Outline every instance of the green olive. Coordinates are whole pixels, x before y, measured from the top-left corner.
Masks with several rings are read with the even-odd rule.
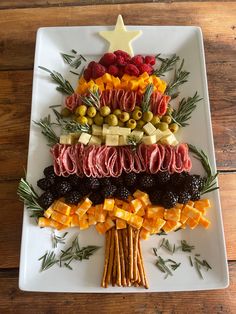
[[[168,129],[168,124],[165,122],[161,122],[157,124],[157,128],[161,130],[162,131],[164,131]]]
[[[134,110],[132,113],[132,118],[135,120],[140,120],[142,117],[142,111],[140,110]]]
[[[135,120],[134,119],[130,119],[130,120],[126,122],[126,125],[127,127],[133,129],[131,130],[135,129],[137,124]]]
[[[134,111],[137,110],[141,110],[141,107],[139,106],[135,106]]]
[[[101,126],[103,123],[103,117],[98,113],[97,113],[94,118],[94,122],[96,125]]]
[[[153,116],[152,120],[150,121],[155,127],[160,121],[160,117],[158,115],[154,115],[156,116]]]
[[[63,108],[61,111],[62,118],[63,117],[69,117],[71,115],[71,111],[67,108]]]
[[[171,116],[166,115],[162,117],[161,120],[163,122],[167,122],[165,123],[170,124],[172,120]]]
[[[104,117],[108,116],[111,112],[111,110],[109,106],[102,106],[100,109],[100,115]]]
[[[112,114],[110,114],[107,119],[109,126],[117,126],[118,124],[118,119],[116,115]]]
[[[84,125],[88,123],[88,119],[84,116],[81,116],[77,117],[76,121],[82,125]]]
[[[87,124],[91,126],[92,124],[93,126],[93,122],[94,123],[92,118],[90,117],[86,117],[87,119]]]
[[[143,127],[146,123],[142,120],[138,120],[137,123],[137,127],[138,129],[142,129]]]
[[[76,108],[75,115],[78,116],[85,116],[87,111],[87,107],[84,105],[80,105]]]
[[[90,106],[87,110],[87,115],[91,118],[95,117],[96,113],[97,113],[96,108],[91,106],[91,108]]]
[[[128,112],[122,112],[119,117],[120,121],[125,122],[129,120],[130,118],[130,116]]]
[[[146,111],[148,112],[144,112],[143,115],[143,120],[146,122],[150,122],[153,118],[153,113],[150,111]]]
[[[118,118],[122,112],[120,109],[116,109],[113,111],[113,115],[114,113]]]
[[[172,133],[176,133],[179,129],[179,126],[175,123],[173,123],[169,125],[169,128]]]
[[[118,123],[119,128],[120,127],[124,127],[125,125],[125,123],[119,120]]]

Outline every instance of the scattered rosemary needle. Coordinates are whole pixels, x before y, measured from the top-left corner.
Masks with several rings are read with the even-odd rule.
[[[50,268],[59,262],[60,261],[56,258],[56,254],[53,251],[49,252],[47,251],[43,256],[38,259],[39,261],[42,260],[41,268],[41,272],[46,270]]]
[[[216,172],[213,176],[213,173],[208,156],[205,154],[203,150],[198,149],[194,146],[190,144],[188,144],[188,145],[190,152],[192,152],[194,157],[201,162],[202,165],[207,175],[204,179],[203,185],[200,192],[201,194],[202,195],[218,189],[219,189],[219,187],[215,185],[218,183],[215,181],[218,175],[218,172]]]
[[[30,184],[25,179],[21,178],[17,191],[17,195],[19,196],[20,200],[24,202],[26,206],[27,209],[31,211],[31,217],[35,217],[37,218],[43,216],[44,210],[39,204],[38,201],[38,195]]]
[[[184,59],[183,59],[179,67],[175,72],[174,78],[173,79],[168,85],[165,92],[172,97],[172,99],[176,98],[177,97],[179,93],[176,93],[176,89],[183,84],[187,82],[187,79],[190,73],[184,70],[182,70],[184,63]]]
[[[160,55],[162,54],[158,54],[157,56],[156,54],[156,59],[160,61],[161,61],[161,65],[160,65],[159,69],[156,69],[153,74],[157,76],[165,76],[165,73],[171,71],[176,63],[177,62],[180,60],[179,56],[176,56],[175,53],[172,57],[168,58],[161,58]]]
[[[55,231],[53,231],[52,234],[52,244],[53,248],[57,248],[57,245],[60,244],[65,244],[65,238],[68,233],[69,232],[66,232],[61,236],[55,234]]]
[[[186,240],[181,240],[181,246],[178,248],[182,248],[180,249],[184,252],[193,252],[191,251],[195,249],[195,246],[188,244]]]
[[[41,128],[41,133],[46,137],[48,141],[48,145],[51,146],[52,146],[59,142],[59,138],[56,134],[52,127],[52,124],[50,115],[46,116],[48,117],[43,118],[38,121],[32,121]],[[53,110],[55,110],[54,108]]]
[[[196,92],[193,97],[189,97],[186,99],[184,98],[179,102],[178,109],[173,109],[171,116],[174,122],[178,124],[180,127],[184,127],[190,124],[187,123],[187,122],[191,117],[192,112],[196,109],[196,103],[202,100]]]
[[[147,112],[149,110],[150,104],[151,95],[152,95],[154,87],[153,84],[148,84],[147,86],[144,94],[143,97],[141,104],[142,113],[143,112]]]
[[[74,90],[69,81],[64,78],[63,77],[61,74],[55,71],[52,71],[44,67],[40,66],[39,67],[39,68],[49,73],[53,81],[59,85],[55,88],[59,91],[65,94],[70,95],[74,93]]]
[[[136,151],[137,147],[140,142],[140,140],[136,139],[138,138],[133,135],[128,135],[127,138],[127,144],[131,147],[129,148],[133,151]]]
[[[173,254],[175,251],[175,244],[172,246],[169,241],[168,239],[163,238],[161,244],[160,243],[160,248],[162,247],[166,249],[168,251]]]
[[[88,96],[81,96],[81,99],[84,104],[88,106],[93,106],[97,108],[98,110],[100,107],[100,97],[99,90],[97,89],[90,89],[89,92]]]

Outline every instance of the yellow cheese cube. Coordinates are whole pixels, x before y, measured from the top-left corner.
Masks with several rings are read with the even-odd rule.
[[[53,202],[53,210],[54,210],[65,215],[69,216],[70,214],[71,207],[64,203],[58,200],[58,202],[57,200],[54,204]]]
[[[158,206],[149,206],[147,209],[147,218],[163,218],[164,214],[164,207]]]
[[[104,202],[103,209],[109,211],[113,211],[115,203],[115,200],[112,198],[108,198],[110,199],[105,199]]]
[[[116,218],[116,229],[124,229],[128,226],[127,225],[126,221],[122,219]]]
[[[97,223],[95,227],[98,233],[101,234],[105,234],[106,231],[104,223]]]
[[[171,208],[169,209],[165,209],[164,215],[164,219],[167,220],[179,221],[181,216],[181,210],[177,208]]]
[[[53,207],[55,203],[55,202],[44,212],[44,216],[47,218],[50,218],[53,211]]]
[[[186,205],[183,209],[183,215],[184,215],[188,217],[192,218],[196,220],[199,220],[201,215],[201,212],[200,212],[196,209],[195,208],[188,205]]]
[[[71,217],[65,215],[55,211],[54,210],[51,216],[52,219],[64,225],[68,225],[67,226],[69,225],[71,221]]]
[[[170,221],[166,221],[165,225],[161,228],[165,231],[163,232],[169,233],[169,232],[177,230],[181,225],[181,223],[176,221],[168,220]]]
[[[131,206],[132,212],[136,213],[141,209],[143,205],[141,201],[139,199],[135,199],[133,200],[132,200],[130,204],[131,204]]]
[[[211,223],[208,219],[202,216],[201,216],[199,220],[199,225],[201,225],[205,228],[207,229],[210,225]]]
[[[74,216],[73,214],[71,221],[71,225],[69,226],[74,227],[79,227],[80,226],[80,222],[79,217],[76,213]]]
[[[79,225],[80,229],[83,230],[90,228],[89,227],[88,219],[84,217],[83,216],[81,220],[80,218]]]
[[[95,208],[95,220],[98,222],[105,222],[107,213],[107,211],[104,211],[103,208],[103,204],[99,204],[101,205],[96,205]]]
[[[143,228],[141,228],[140,233],[140,238],[143,240],[147,240],[149,238],[150,234],[150,232]]]
[[[79,216],[81,218],[88,210],[92,205],[92,202],[88,199],[90,198],[86,198],[80,205],[76,211],[76,212]]]
[[[142,225],[143,221],[143,218],[139,216],[134,214],[130,214],[130,219],[128,221],[129,224],[135,228],[140,229]]]
[[[43,217],[39,217],[38,221],[38,225],[40,228],[45,227],[49,227],[54,228],[59,230],[62,229],[63,225],[51,219],[50,219]]]
[[[104,223],[105,231],[105,232],[109,230],[110,229],[115,226],[115,224],[111,218],[109,216]]]
[[[91,225],[95,225],[97,222],[94,215],[89,214],[88,217],[88,221],[89,227]]]
[[[137,213],[135,214],[139,216],[144,216],[145,214],[145,210],[143,206],[141,209],[139,209]]]
[[[114,216],[118,218],[122,219],[126,221],[129,221],[131,216],[131,213],[115,206],[114,209]]]
[[[194,207],[198,209],[199,208],[203,208],[207,209],[211,207],[210,200],[208,199],[202,199],[194,202]]]

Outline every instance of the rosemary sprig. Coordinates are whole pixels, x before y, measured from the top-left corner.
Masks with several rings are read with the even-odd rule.
[[[46,116],[48,117],[43,118],[38,121],[32,121],[41,128],[41,133],[46,137],[48,141],[48,145],[51,146],[52,146],[59,142],[59,138],[54,131],[52,127],[52,124],[50,115]],[[55,110],[54,107],[53,110]]]
[[[200,191],[202,195],[218,189],[219,189],[219,187],[215,185],[217,184],[215,181],[218,175],[218,172],[217,172],[213,175],[212,169],[210,163],[208,156],[205,154],[203,150],[199,149],[197,149],[194,145],[188,144],[188,145],[190,152],[192,152],[194,157],[201,162],[202,165],[207,175],[204,180],[203,186]]]
[[[138,140],[136,136],[132,135],[128,135],[127,138],[126,143],[127,141],[127,145],[129,145],[131,150],[134,151],[136,151],[138,144],[139,146],[140,140]]]
[[[165,76],[165,73],[171,71],[176,63],[180,60],[179,56],[176,56],[175,53],[172,57],[168,58],[161,58],[160,55],[162,54],[158,54],[157,56],[156,54],[156,59],[157,59],[162,62],[159,68],[160,69],[156,69],[153,74],[157,76]]]
[[[169,241],[168,239],[163,238],[161,243],[160,244],[160,248],[162,247],[166,249],[168,251],[173,254],[175,251],[175,244],[172,246]]]
[[[160,271],[166,274],[165,279],[170,275],[173,276],[173,274],[171,270],[175,271],[181,264],[182,263],[177,263],[177,262],[171,259],[164,260],[161,256],[156,255],[157,257],[156,265]]]
[[[173,79],[168,85],[166,89],[166,94],[170,95],[172,98],[173,99],[178,96],[179,93],[177,92],[176,94],[176,89],[183,84],[187,82],[187,79],[190,73],[184,70],[182,70],[184,63],[184,58],[181,63],[179,68],[175,71],[175,75]]]
[[[90,88],[88,96],[81,96],[81,99],[83,103],[87,106],[93,106],[97,108],[98,110],[100,107],[100,96],[99,91],[100,90],[96,89],[91,90]]]
[[[57,245],[60,244],[65,244],[65,238],[68,233],[69,232],[65,232],[62,236],[56,235],[54,231],[52,233],[52,244],[53,248],[57,248]]]
[[[70,55],[65,53],[61,53],[61,55],[65,63],[69,64],[71,67],[76,69],[80,66],[82,62],[81,60],[88,61],[81,55],[78,56],[74,55]],[[75,54],[76,54],[78,53],[74,50],[70,51]]]
[[[193,249],[194,251],[195,247],[195,246],[188,244],[186,240],[181,240],[181,246],[177,248],[182,248],[180,249],[184,252],[192,252]]]
[[[55,71],[52,71],[44,67],[40,66],[39,67],[39,68],[49,73],[53,81],[59,85],[55,88],[59,91],[65,94],[70,95],[74,93],[74,89],[73,88],[69,82],[69,81],[64,78],[63,77],[61,74]]]
[[[150,104],[150,99],[153,92],[154,87],[153,84],[148,84],[147,86],[144,94],[143,97],[141,104],[142,112],[147,112],[149,110]]]
[[[35,217],[37,218],[43,216],[44,210],[39,204],[38,201],[38,195],[35,191],[33,187],[25,179],[21,178],[17,191],[17,195],[19,196],[20,200],[24,202],[26,206],[27,209],[31,211],[31,217]]]
[[[197,92],[196,92],[193,97],[189,97],[186,99],[184,98],[179,102],[178,109],[173,109],[173,111],[171,115],[174,122],[178,124],[180,127],[184,127],[188,125],[190,125],[185,121],[188,121],[191,117],[192,112],[194,111],[196,107],[196,103],[203,99],[201,98],[200,98]]]
[[[38,259],[39,261],[42,260],[41,268],[41,272],[46,270],[50,268],[59,262],[60,261],[56,258],[56,254],[53,251],[49,252],[47,251],[43,256]]]

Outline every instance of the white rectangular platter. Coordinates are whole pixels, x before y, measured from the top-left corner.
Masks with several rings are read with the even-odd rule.
[[[81,246],[92,245],[98,245],[102,247],[87,261],[79,262],[73,266],[73,271],[55,266],[44,272],[40,272],[41,263],[37,260],[48,250],[52,250],[51,237],[51,230],[45,228],[40,230],[34,219],[30,218],[26,208],[24,212],[21,251],[19,283],[20,289],[28,291],[103,293],[128,292],[157,292],[220,289],[228,286],[228,271],[225,247],[219,192],[215,191],[207,195],[213,204],[207,216],[211,221],[211,226],[208,231],[200,227],[193,230],[182,230],[168,234],[169,241],[179,243],[182,238],[196,247],[195,253],[200,253],[212,267],[208,272],[204,272],[204,280],[200,279],[196,271],[190,265],[187,253],[177,251],[174,256],[175,261],[181,262],[181,266],[174,272],[174,276],[169,276],[166,280],[155,264],[156,259],[151,248],[158,246],[163,236],[154,235],[148,241],[142,241],[142,248],[146,272],[150,287],[149,290],[137,288],[110,287],[106,289],[100,287],[104,261],[104,236],[98,234],[94,228],[79,232],[79,238]],[[48,147],[39,129],[33,123],[51,112],[49,105],[59,105],[63,103],[63,96],[55,90],[55,85],[46,73],[37,68],[40,65],[59,72],[76,86],[76,76],[70,73],[67,66],[61,58],[60,52],[68,52],[72,49],[89,58],[99,59],[108,49],[107,43],[98,36],[98,31],[112,29],[109,27],[56,27],[39,29],[37,35],[33,83],[32,106],[28,160],[27,179],[35,188],[37,180],[43,176],[43,169],[52,163]],[[204,150],[208,155],[214,170],[216,171],[209,102],[203,43],[201,29],[197,27],[183,27],[169,26],[165,27],[151,26],[128,26],[128,30],[142,29],[143,33],[133,44],[134,54],[156,54],[171,55],[176,54],[185,59],[185,69],[191,73],[189,81],[180,88],[181,97],[193,96],[196,90],[203,99],[198,105],[188,126],[178,133],[178,141],[190,143]],[[193,160],[193,173],[202,173],[201,165]],[[69,230],[68,240],[72,239],[79,231],[74,228]],[[166,251],[160,252],[164,257],[171,258]],[[60,251],[60,245],[57,250]]]

